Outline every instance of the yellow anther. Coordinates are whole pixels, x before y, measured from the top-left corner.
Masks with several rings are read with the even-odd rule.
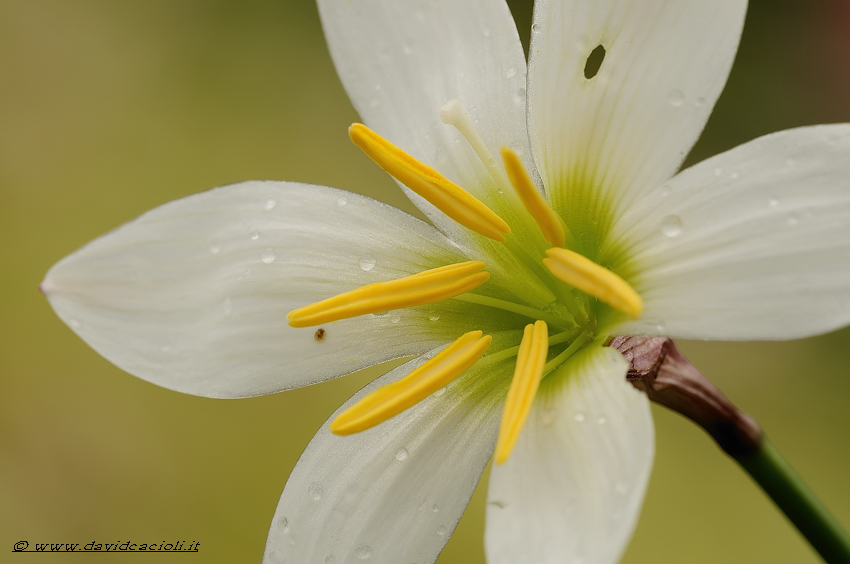
[[[291,327],[308,327],[361,315],[433,303],[454,297],[472,290],[487,281],[490,276],[488,272],[480,272],[487,266],[482,261],[470,261],[441,267],[396,280],[373,283],[291,311],[286,318]]]
[[[419,161],[362,124],[355,123],[349,129],[349,134],[353,142],[357,145],[372,159],[387,172],[458,223],[482,235],[498,241],[505,241],[504,235],[511,232],[509,225],[482,202],[429,166]]]
[[[482,331],[473,331],[465,334],[432,358],[400,380],[382,387],[366,396],[338,416],[330,425],[330,430],[337,435],[346,435],[366,430],[383,422],[409,408],[445,386],[475,363],[489,347],[492,337],[488,335],[482,337]]]
[[[567,232],[562,221],[535,186],[517,154],[509,148],[502,146],[501,152],[508,177],[525,208],[537,224],[545,240],[556,248],[565,246]]]
[[[542,261],[553,275],[568,284],[594,297],[633,318],[637,318],[643,310],[643,303],[639,294],[622,278],[610,270],[573,251],[561,248],[551,248],[546,251],[547,257]]]
[[[549,342],[546,322],[538,320],[533,325],[529,324],[525,328],[518,355],[516,367],[503,412],[495,454],[495,461],[498,465],[507,461],[517,441],[529,414],[535,398],[546,361]]]

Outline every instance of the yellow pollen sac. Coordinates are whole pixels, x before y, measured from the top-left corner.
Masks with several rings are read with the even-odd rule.
[[[544,264],[554,276],[572,286],[594,297],[633,318],[637,318],[643,310],[643,303],[639,294],[622,278],[610,270],[573,251],[561,248],[550,248],[546,252],[548,258],[543,259]]]
[[[419,161],[362,124],[356,123],[349,127],[349,134],[353,142],[357,145],[373,160],[387,172],[458,223],[482,235],[501,242],[506,240],[503,234],[511,233],[509,225],[482,202],[429,166]]]
[[[549,342],[546,322],[538,320],[533,325],[529,324],[525,328],[518,355],[516,367],[503,412],[495,454],[495,463],[501,464],[507,461],[517,441],[529,414],[535,398],[546,361]]]
[[[346,435],[366,430],[383,422],[409,408],[445,386],[475,363],[489,347],[492,339],[489,335],[482,337],[482,331],[473,331],[465,334],[432,358],[400,380],[382,387],[366,396],[343,412],[331,423],[330,430],[337,435]]]
[[[454,297],[472,290],[487,281],[490,276],[488,272],[480,272],[487,266],[482,261],[470,261],[441,267],[396,280],[373,283],[291,311],[287,316],[288,324],[293,327],[309,327],[366,314],[433,303]]]
[[[524,206],[537,224],[545,240],[555,247],[564,247],[566,240],[566,233],[563,222],[536,188],[518,155],[509,148],[503,146],[501,152],[508,177]]]

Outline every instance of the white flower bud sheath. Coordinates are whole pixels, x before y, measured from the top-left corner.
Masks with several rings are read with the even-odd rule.
[[[412,358],[357,393],[320,428],[288,479],[268,534],[265,563],[432,563],[453,531],[489,459],[495,458],[489,486],[485,545],[489,564],[614,563],[620,558],[635,527],[653,460],[653,431],[647,399],[625,382],[626,360],[603,342],[614,333],[706,339],[791,339],[822,333],[850,323],[850,125],[813,126],[766,136],[677,173],[724,86],[743,26],[746,0],[536,0],[528,65],[504,0],[317,0],[333,62],[363,123],[349,127],[350,139],[396,180],[433,226],[366,197],[331,188],[282,182],[244,182],[168,203],[92,242],[53,266],[41,286],[58,315],[93,348],[125,371],[167,388],[203,396],[235,398],[269,393],[320,382],[392,359]],[[593,73],[585,68],[592,52],[605,52]]]

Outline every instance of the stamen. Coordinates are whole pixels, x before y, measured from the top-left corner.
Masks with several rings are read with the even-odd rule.
[[[475,363],[489,347],[492,339],[489,335],[482,337],[482,331],[473,331],[465,334],[445,349],[400,380],[382,387],[366,396],[338,416],[330,425],[330,430],[337,435],[346,435],[366,430],[383,422],[409,408],[445,386]]]
[[[354,143],[387,172],[448,216],[462,225],[482,235],[501,242],[506,240],[503,235],[511,232],[509,225],[482,202],[435,170],[405,152],[362,124],[355,123],[349,129],[349,135]]]
[[[537,224],[545,240],[550,244],[556,247],[564,247],[566,240],[565,226],[561,220],[535,186],[517,154],[508,147],[502,147],[501,152],[508,177],[524,206]]]
[[[507,397],[500,428],[495,454],[495,463],[501,464],[507,461],[517,441],[529,414],[541,380],[549,345],[547,323],[538,320],[533,325],[529,324],[525,328],[521,343],[514,375]]]
[[[596,298],[633,318],[637,318],[643,310],[643,303],[639,294],[622,278],[610,270],[573,251],[561,248],[550,248],[546,252],[548,258],[543,259],[544,264],[554,276],[574,287]]]
[[[469,261],[425,271],[408,277],[390,281],[373,283],[291,311],[287,317],[290,327],[308,327],[361,315],[433,303],[458,296],[479,286],[489,279],[490,273],[481,271],[487,266],[482,261]]]

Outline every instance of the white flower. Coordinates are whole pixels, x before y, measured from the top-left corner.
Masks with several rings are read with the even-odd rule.
[[[635,525],[651,466],[654,436],[646,398],[624,382],[626,362],[616,351],[600,346],[614,332],[708,339],[790,339],[828,331],[850,322],[850,125],[808,127],[767,136],[675,174],[708,117],[731,67],[744,19],[746,1],[536,1],[526,90],[526,63],[509,10],[502,0],[318,0],[326,35],[341,78],[365,124],[352,126],[351,137],[375,160],[418,193],[404,188],[437,228],[362,196],[324,187],[278,182],[245,182],[163,205],[77,251],[50,269],[42,287],[59,316],[98,352],[132,374],[171,389],[211,397],[247,397],[312,384],[398,357],[418,356],[355,394],[318,432],[291,475],[272,524],[266,551],[267,562],[433,562],[447,541],[493,451],[509,386],[511,394],[490,484],[486,542],[489,563],[614,562],[620,557]],[[386,284],[434,268],[436,273]],[[380,281],[330,302],[322,301]]]

